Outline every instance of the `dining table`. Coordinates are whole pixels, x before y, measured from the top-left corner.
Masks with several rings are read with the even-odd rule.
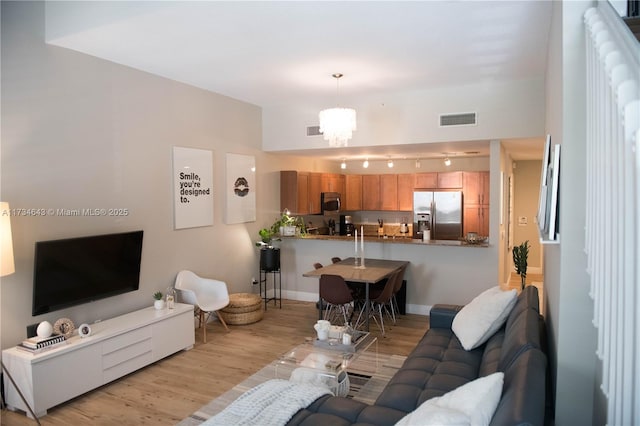
[[[360,266],[356,266],[356,259],[352,256],[335,263],[304,273],[303,277],[314,277],[319,278],[324,274],[329,274],[341,276],[345,281],[353,283],[359,283],[365,286],[365,312],[366,316],[365,327],[365,331],[369,331],[369,327],[370,305],[369,301],[370,285],[378,283],[392,275],[396,271],[409,264],[408,261],[364,258],[364,267]],[[322,301],[320,301],[320,318],[322,318]]]

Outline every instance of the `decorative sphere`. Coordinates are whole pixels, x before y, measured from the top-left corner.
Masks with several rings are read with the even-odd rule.
[[[38,337],[42,338],[46,338],[51,336],[53,331],[53,326],[47,321],[43,321],[38,325],[37,329],[37,333]]]

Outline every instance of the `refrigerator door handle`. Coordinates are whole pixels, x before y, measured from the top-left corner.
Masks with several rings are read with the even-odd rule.
[[[430,205],[430,230],[432,239],[435,239],[436,230],[435,227],[436,222],[435,217],[436,210],[435,207],[435,202],[431,200]]]

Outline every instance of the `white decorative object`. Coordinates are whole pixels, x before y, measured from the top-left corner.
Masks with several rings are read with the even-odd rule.
[[[157,310],[161,310],[165,308],[165,301],[162,299],[158,300],[155,300],[154,303],[154,308]]]
[[[504,379],[504,373],[498,372],[475,380],[453,390],[440,397],[431,398],[397,422],[395,426],[430,426],[463,425],[484,426],[489,425],[500,400]]]
[[[498,285],[483,292],[462,308],[455,317],[452,324],[452,330],[457,336],[465,350],[470,350],[481,345],[487,340],[503,325],[516,302],[517,294],[515,289],[507,291],[502,291]]]
[[[343,108],[338,107],[322,110],[319,114],[319,129],[325,140],[329,141],[330,147],[339,147],[348,145],[348,140],[352,138],[352,132],[357,129],[356,122],[356,110],[349,108]],[[332,75],[336,80],[337,90],[336,88],[337,95],[339,90],[339,80],[344,74],[337,73]]]
[[[177,304],[174,310],[157,311],[147,308],[94,324],[91,339],[70,339],[67,344],[39,354],[30,354],[16,348],[12,348],[2,351],[2,361],[38,417],[46,415],[48,409],[112,381],[181,350],[188,349],[194,346],[193,305]],[[7,405],[27,412],[27,407],[13,385],[5,383]]]
[[[342,336],[342,344],[345,345],[350,345],[351,343],[352,337],[350,334],[344,333]]]
[[[47,321],[43,321],[38,325],[37,330],[37,336],[41,338],[46,338],[51,336],[53,332],[53,326]]]
[[[327,340],[329,336],[329,332],[331,325],[329,321],[323,320],[318,320],[316,324],[314,325],[314,329],[316,330],[318,338],[318,340]]]
[[[208,226],[213,225],[214,194],[213,185],[213,153],[209,150],[179,147],[173,147],[174,201],[174,228],[178,229]]]
[[[86,323],[82,323],[78,328],[78,333],[81,338],[87,337],[90,336],[92,331],[90,325]]]
[[[225,190],[226,198],[226,209],[225,224],[231,224],[254,222],[256,219],[256,165],[254,156],[226,153],[226,186]]]

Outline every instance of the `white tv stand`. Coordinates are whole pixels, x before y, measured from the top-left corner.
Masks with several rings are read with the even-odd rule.
[[[2,352],[2,361],[37,417],[45,416],[48,409],[155,362],[178,351],[191,349],[195,343],[193,312],[193,305],[176,303],[174,309],[155,310],[153,306],[91,325],[93,334],[84,338],[74,335],[65,344],[37,354],[32,354],[13,347]],[[25,405],[9,379],[4,379],[7,408],[24,410],[31,418]]]

